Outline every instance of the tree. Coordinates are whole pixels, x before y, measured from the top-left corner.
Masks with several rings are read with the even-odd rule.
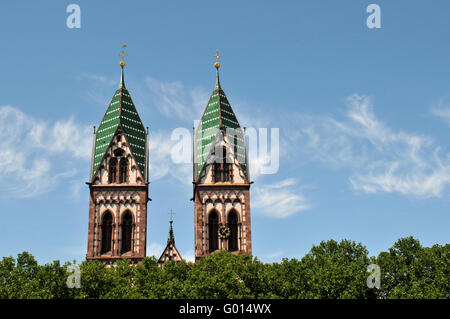
[[[106,268],[104,264],[99,261],[85,261],[80,265],[81,275],[81,289],[72,288],[76,290],[76,298],[86,298],[101,299],[105,298],[114,285],[113,278],[110,271]]]
[[[260,273],[260,283],[263,289],[259,296],[261,298],[297,298],[301,293],[305,286],[303,269],[300,261],[294,258],[292,259],[283,258],[282,263],[264,264],[263,269]]]
[[[435,245],[429,248],[421,246],[420,242],[412,237],[400,238],[387,252],[382,252],[376,257],[368,257],[367,249],[361,244],[346,239],[338,243],[334,240],[322,241],[318,246],[314,246],[301,260],[284,258],[281,263],[263,263],[249,255],[237,255],[224,251],[211,254],[195,263],[170,261],[159,268],[155,257],[145,257],[140,265],[131,265],[129,260],[120,260],[113,266],[106,266],[98,261],[85,261],[80,265],[81,277],[81,288],[68,288],[66,283],[69,275],[66,269],[69,263],[62,266],[59,261],[43,265],[39,265],[33,256],[27,252],[18,254],[17,259],[5,256],[0,262],[0,298],[92,298],[96,299],[141,298],[329,298],[450,298],[450,245]],[[375,263],[381,267],[381,290],[369,289],[366,284],[368,276],[367,265]]]
[[[245,266],[252,262],[250,255],[237,256],[225,251],[220,251],[200,260],[193,265],[191,270],[187,275],[185,290],[186,298],[252,298],[253,296],[250,289],[242,278],[249,279],[249,274],[245,272]]]
[[[375,298],[374,291],[369,289],[366,284],[366,280],[369,274],[366,271],[370,261],[366,247],[349,240],[343,240],[339,243],[333,240],[322,241],[319,246],[314,246],[311,250],[301,261],[301,268],[300,272],[305,277],[300,283],[303,285],[296,298],[330,298],[334,299],[345,298]]]
[[[443,246],[435,245],[430,248],[425,248],[421,246],[420,241],[411,237],[399,239],[388,251],[380,253],[377,259],[377,264],[380,266],[382,274],[380,297],[385,298],[449,298],[450,288],[450,244]]]

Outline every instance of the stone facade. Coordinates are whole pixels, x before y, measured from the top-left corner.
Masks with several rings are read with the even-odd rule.
[[[240,125],[228,99],[219,81],[219,72],[220,62],[214,65],[216,69],[216,84],[197,128],[194,132],[193,153],[193,190],[195,234],[195,256],[196,260],[220,250],[228,250],[235,254],[252,254],[250,194],[250,182],[245,134]]]
[[[130,186],[114,187],[90,185],[89,224],[88,247],[86,260],[97,259],[109,264],[119,259],[128,258],[134,263],[139,262],[145,257],[146,247],[147,219],[147,204],[148,192],[146,187]],[[107,212],[111,213],[113,217],[111,251],[101,255],[100,249],[102,236],[102,217]],[[121,253],[121,248],[122,234],[121,229],[123,216],[127,211],[133,215],[131,251]]]
[[[138,167],[128,146],[126,137],[119,128],[96,173],[92,178],[93,182],[89,183],[90,193],[88,247],[86,259],[97,259],[109,264],[118,259],[127,258],[135,263],[141,261],[146,252],[148,185]],[[103,217],[107,211],[112,215],[111,251],[101,253],[102,235],[103,227],[102,223]],[[130,250],[125,252],[121,251],[122,243],[122,225],[123,217],[128,211],[132,217]],[[114,157],[118,164],[123,157],[127,161],[126,173],[126,180],[121,183],[117,175],[112,182],[110,176],[110,163]]]
[[[223,130],[218,130],[210,151],[202,168],[196,182],[194,182],[194,212],[195,234],[195,256],[197,260],[208,255],[216,250],[227,250],[237,254],[252,254],[250,200],[250,183],[246,174],[237,158],[233,144]],[[210,219],[209,216],[213,211],[218,217],[218,227],[225,227],[229,228],[230,220],[230,213],[237,217],[237,224],[230,232],[236,231],[238,236],[233,237],[235,241],[234,245],[230,244],[231,238],[223,238],[218,235],[215,228],[211,227],[209,223]],[[227,181],[217,181],[215,175],[215,171],[217,163],[227,162],[228,168]],[[218,236],[218,242],[217,249],[211,249],[210,245],[211,241],[211,236]]]
[[[237,211],[238,217],[238,249],[232,252],[236,254],[252,253],[251,228],[250,199],[249,184],[233,184],[235,185],[226,184],[206,185],[195,185],[194,195],[195,223],[195,256],[197,260],[210,254],[209,243],[209,235],[217,236],[217,234],[209,234],[208,214],[215,209],[219,214],[219,225],[227,225],[227,217],[231,210]],[[219,239],[219,250],[228,250],[228,239]]]

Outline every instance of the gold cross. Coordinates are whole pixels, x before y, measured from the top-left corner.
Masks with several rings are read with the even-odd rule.
[[[122,51],[123,52],[119,53],[119,57],[120,55],[123,62],[124,61],[124,57],[128,55],[129,54],[125,54],[124,49],[126,46],[125,44],[121,43]]]
[[[216,62],[219,62],[219,58],[223,56],[221,54],[220,56],[217,50],[216,51],[215,55],[212,56],[216,58]]]

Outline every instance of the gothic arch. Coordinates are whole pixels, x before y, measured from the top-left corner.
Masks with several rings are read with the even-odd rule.
[[[128,252],[131,251],[132,245],[133,223],[133,217],[130,211],[128,210],[123,213],[121,221],[121,238],[122,236],[121,245],[121,253],[123,254]]]
[[[108,181],[110,184],[116,182],[117,174],[117,158],[113,157],[109,159],[108,177]]]
[[[122,158],[119,163],[119,183],[125,183],[127,182],[128,172],[128,161],[126,158]]]
[[[227,218],[227,225],[230,230],[230,234],[228,238],[228,250],[231,251],[235,251],[239,250],[238,244],[239,232],[239,216],[236,210],[235,209],[231,209],[228,213]]]
[[[214,182],[231,182],[232,180],[232,163],[228,163],[227,160],[227,156],[228,152],[226,147],[224,145],[222,148],[218,148],[222,151],[222,154],[215,154],[215,159],[212,167],[213,169],[213,178]]]
[[[108,209],[103,215],[101,221],[102,229],[100,254],[104,254],[112,251],[112,235],[113,217],[110,211]]]
[[[218,211],[215,209],[213,209],[209,212],[208,217],[208,228],[209,248],[209,252],[213,252],[219,249],[219,238],[218,234],[219,224],[220,219]]]

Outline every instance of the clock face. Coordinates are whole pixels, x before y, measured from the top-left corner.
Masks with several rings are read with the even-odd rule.
[[[219,228],[218,233],[219,237],[223,239],[224,239],[228,238],[230,234],[230,230],[227,226],[223,225],[222,224]]]

